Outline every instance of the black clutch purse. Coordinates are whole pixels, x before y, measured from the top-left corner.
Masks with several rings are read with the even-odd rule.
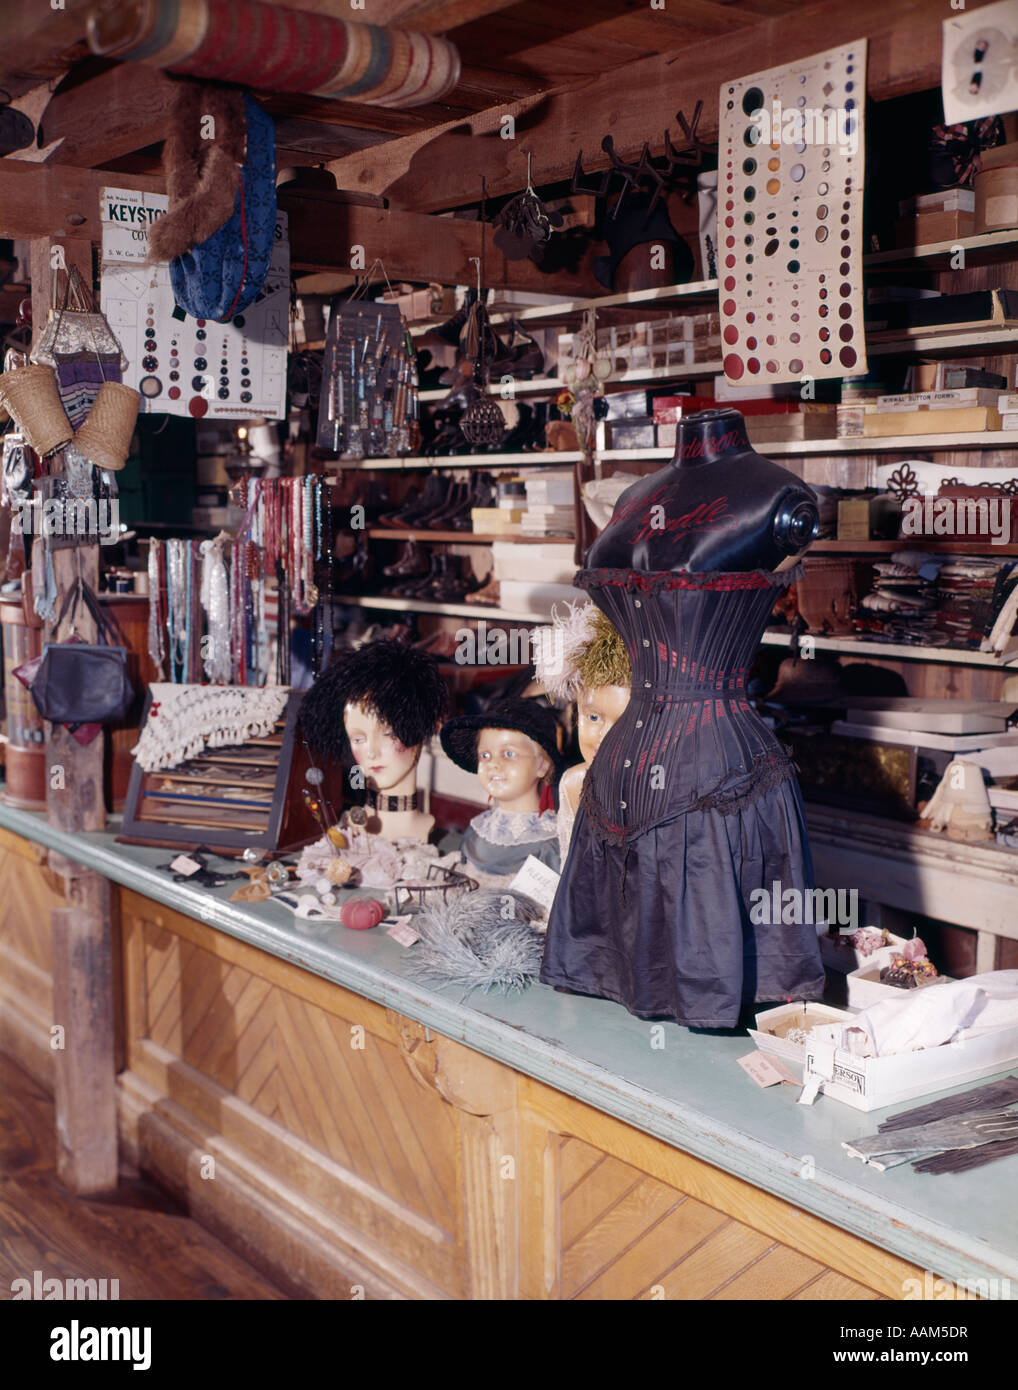
[[[72,640],[45,642],[40,666],[31,687],[31,696],[41,717],[60,724],[115,723],[123,719],[135,696],[127,667],[127,654],[119,627],[113,618],[104,612],[91,588],[80,579],[66,596],[53,631],[56,636],[70,609]],[[96,622],[98,641],[92,645],[73,637],[73,620],[79,601],[83,601]]]

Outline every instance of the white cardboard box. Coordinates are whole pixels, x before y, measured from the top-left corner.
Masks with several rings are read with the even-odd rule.
[[[803,1013],[803,1004],[790,1002],[756,1014],[757,1029],[748,1030],[759,1050],[779,1057],[802,1068],[805,1060],[805,1045],[776,1036],[773,1030],[777,1026]],[[854,1016],[851,1012],[816,1002],[806,1003],[806,1017],[811,1026],[824,1022],[844,1021]]]
[[[867,958],[866,963],[858,969],[846,975],[849,1007],[863,1009],[889,998],[901,997],[911,992],[883,983],[880,979],[880,970],[890,962],[890,956],[897,953],[897,948],[889,948],[887,952],[887,959],[875,961],[873,957]],[[949,977],[938,976],[918,988],[930,988],[938,984],[949,982]]]
[[[1018,1059],[1018,1026],[1012,1026],[980,1037],[943,1044],[937,1047],[883,1057],[858,1057],[822,1039],[812,1040],[803,1049],[805,1055],[804,1080],[818,1079],[822,1092],[858,1110],[870,1111],[970,1082],[1006,1069]]]

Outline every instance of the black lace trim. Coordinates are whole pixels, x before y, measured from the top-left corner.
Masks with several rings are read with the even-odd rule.
[[[757,754],[750,769],[750,780],[733,789],[718,789],[693,800],[690,804],[676,811],[670,810],[657,819],[645,825],[621,825],[610,821],[596,800],[591,775],[585,778],[581,792],[580,803],[596,837],[607,843],[620,846],[651,829],[691,812],[714,810],[725,816],[739,812],[754,802],[766,792],[796,776],[795,763],[783,750]]]
[[[720,571],[689,572],[647,571],[628,569],[580,569],[573,578],[574,587],[589,589],[611,586],[637,592],[654,592],[674,590],[746,591],[767,588],[785,588],[802,579],[804,566],[800,563],[784,571],[755,570],[730,572]]]

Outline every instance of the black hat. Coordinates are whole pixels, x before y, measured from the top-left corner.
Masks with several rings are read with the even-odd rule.
[[[617,213],[607,212],[604,217],[603,236],[609,247],[609,256],[595,257],[592,263],[593,274],[601,284],[610,290],[615,290],[615,274],[618,264],[635,246],[655,242],[671,244],[674,248],[676,283],[684,283],[690,279],[694,270],[694,260],[688,245],[672,224],[665,204],[662,200],[650,212],[651,196],[639,193],[627,195]]]
[[[482,729],[501,728],[519,731],[539,745],[552,762],[554,775],[556,780],[565,766],[557,744],[557,724],[552,712],[530,699],[510,698],[496,703],[481,713],[456,717],[444,724],[440,732],[442,748],[454,763],[468,771],[476,773],[478,765],[478,734]]]
[[[334,660],[303,696],[300,713],[300,727],[310,749],[316,754],[342,761],[349,751],[344,728],[344,713],[347,703],[363,705],[375,713],[406,747],[419,747],[437,730],[448,703],[448,691],[434,657],[402,641],[385,638],[334,655]]]

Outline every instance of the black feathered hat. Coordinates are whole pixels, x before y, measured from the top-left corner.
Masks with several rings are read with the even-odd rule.
[[[557,724],[552,712],[528,698],[509,698],[496,703],[481,713],[453,718],[443,725],[440,735],[442,747],[453,762],[468,771],[476,773],[478,765],[478,736],[481,729],[500,728],[518,730],[539,745],[552,762],[554,776],[556,780],[565,766],[557,744]]]
[[[353,650],[342,651],[305,694],[300,709],[300,727],[312,752],[341,762],[349,753],[343,718],[347,704],[360,705],[375,714],[406,747],[417,747],[427,741],[438,729],[448,704],[448,692],[434,656],[395,639],[380,639]]]

